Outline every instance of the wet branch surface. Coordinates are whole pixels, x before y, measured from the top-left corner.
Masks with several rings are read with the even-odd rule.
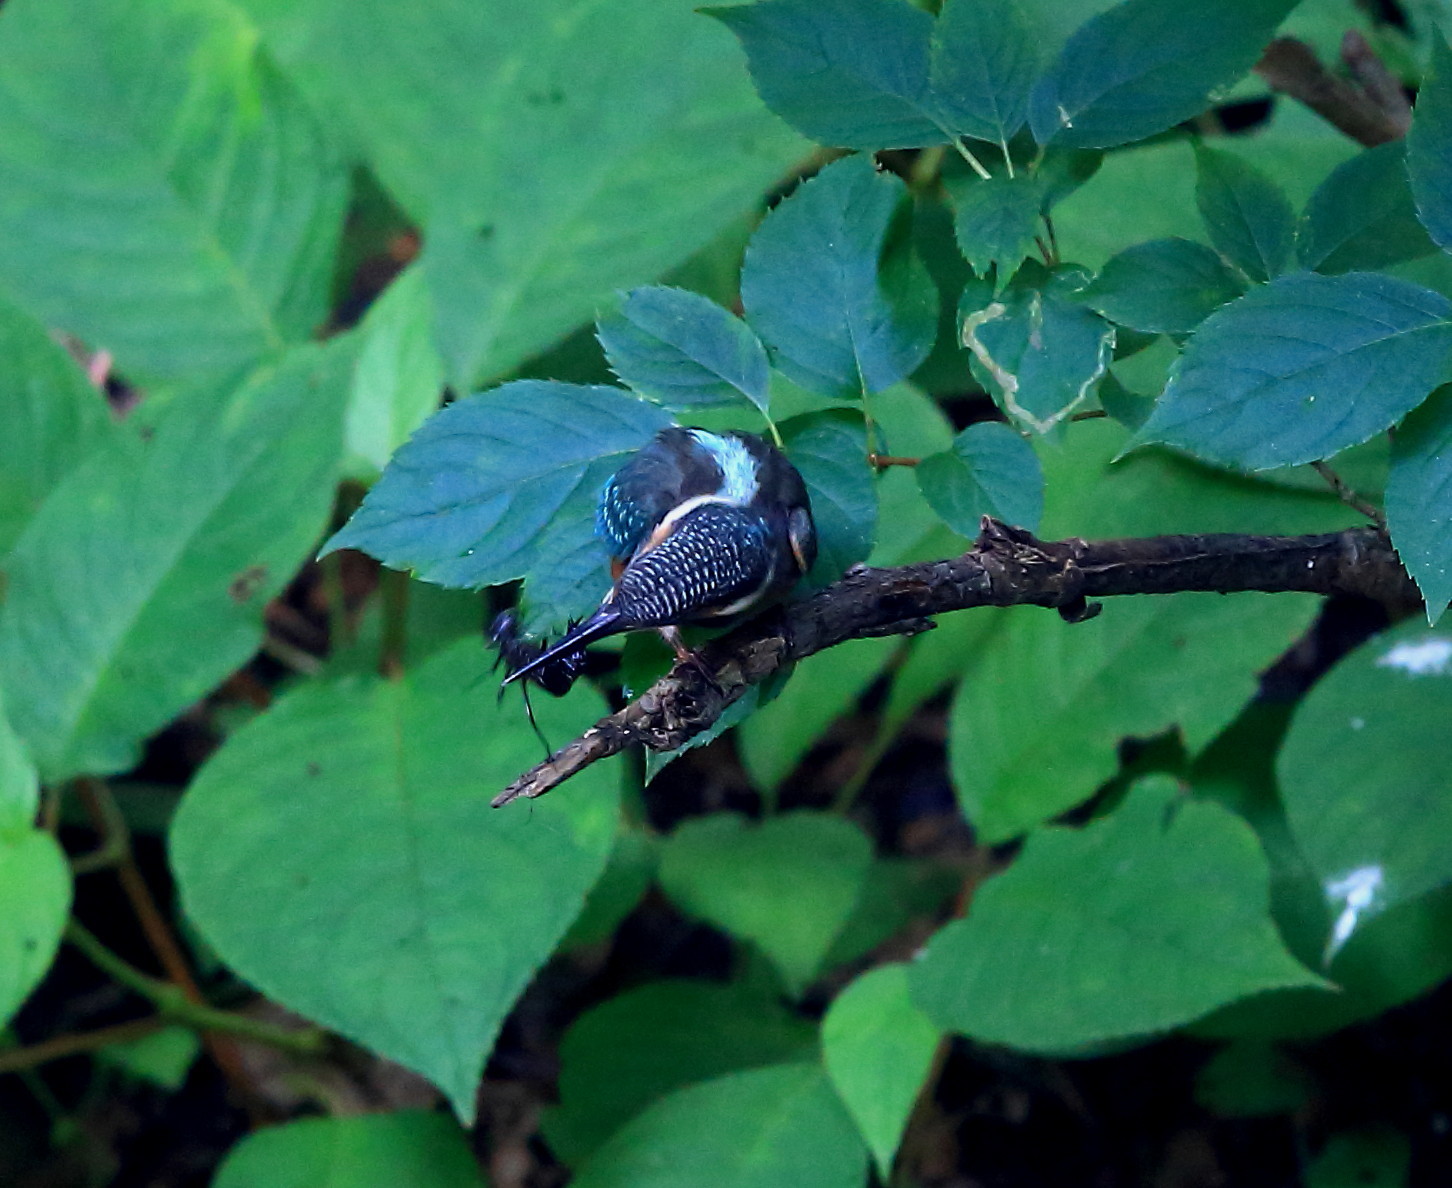
[[[1169,536],[1089,542],[1076,538],[1046,543],[1021,530],[987,518],[974,548],[955,558],[886,569],[855,566],[842,579],[810,597],[753,620],[702,648],[695,663],[681,663],[627,707],[605,718],[504,789],[493,801],[495,807],[546,793],[591,764],[637,743],[658,751],[675,749],[711,726],[737,697],[787,664],[852,639],[885,634],[914,634],[930,627],[929,616],[976,607],[1030,605],[1056,609],[1069,623],[1091,619],[1099,608],[1090,598],[1184,592],[1292,592],[1360,596],[1402,611],[1419,605],[1418,595],[1383,530],[1366,526],[1329,534],[1289,537],[1226,534]]]

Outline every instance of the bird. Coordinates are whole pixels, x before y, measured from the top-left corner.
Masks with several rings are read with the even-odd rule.
[[[797,469],[778,448],[757,435],[736,431],[718,433],[701,428],[671,427],[660,431],[604,484],[596,513],[596,532],[610,556],[612,586],[597,609],[563,635],[558,642],[508,674],[503,685],[530,677],[592,642],[617,634],[647,628],[658,629],[682,661],[694,659],[677,629],[686,624],[727,625],[781,600],[816,561],[817,535],[806,485]]]

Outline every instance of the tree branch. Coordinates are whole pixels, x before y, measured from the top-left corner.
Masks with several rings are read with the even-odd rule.
[[[1159,537],[1088,542],[1075,538],[1050,543],[986,517],[975,548],[956,558],[886,569],[855,566],[841,580],[813,596],[753,620],[703,648],[694,661],[681,663],[627,707],[605,718],[504,789],[492,802],[495,807],[546,793],[591,764],[637,742],[657,751],[673,750],[713,724],[730,703],[785,665],[856,637],[922,631],[924,616],[983,606],[1035,605],[1055,608],[1070,623],[1091,618],[1100,608],[1087,599],[1132,594],[1164,594],[1187,591],[1236,592],[1249,591],[1357,595],[1406,611],[1421,604],[1384,531],[1370,526],[1314,536],[1278,537],[1227,534]]]
[[[1374,53],[1362,34],[1353,30],[1345,35],[1341,48],[1342,58],[1356,83],[1337,76],[1321,63],[1312,47],[1294,38],[1276,38],[1267,47],[1254,70],[1274,90],[1294,97],[1358,143],[1370,147],[1402,138],[1411,124],[1411,109],[1399,82]]]

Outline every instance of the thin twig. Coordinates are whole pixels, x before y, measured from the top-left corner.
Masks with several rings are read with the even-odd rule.
[[[1255,69],[1272,89],[1295,98],[1359,144],[1370,147],[1399,139],[1407,130],[1400,111],[1388,111],[1382,104],[1381,87],[1375,95],[1334,74],[1322,64],[1311,46],[1294,38],[1277,38],[1268,45]],[[1366,51],[1358,60],[1359,72],[1369,71],[1366,60],[1375,56],[1362,39],[1361,45]]]
[[[868,454],[869,465],[879,470],[895,467],[916,467],[922,462],[920,458],[877,454]]]
[[[179,986],[146,975],[115,954],[77,921],[71,920],[65,931],[65,939],[115,981],[148,1000],[164,1018],[204,1033],[222,1033],[302,1055],[320,1055],[327,1051],[330,1042],[326,1033],[318,1029],[290,1030],[193,1001]]]
[[[1382,530],[1386,530],[1386,521],[1383,513],[1374,505],[1362,497],[1350,487],[1330,465],[1322,460],[1311,463],[1312,468],[1323,478],[1341,501],[1369,519]]]

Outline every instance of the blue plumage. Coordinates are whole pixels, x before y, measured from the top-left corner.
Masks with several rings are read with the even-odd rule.
[[[816,556],[816,539],[808,495],[800,475],[783,454],[758,436],[735,432],[718,434],[702,429],[669,428],[640,450],[604,485],[596,515],[597,532],[610,554],[615,584],[598,609],[530,663],[510,674],[505,683],[522,678],[608,634],[650,627],[661,629],[684,656],[673,629],[683,624],[731,621],[779,600],[810,568]]]

